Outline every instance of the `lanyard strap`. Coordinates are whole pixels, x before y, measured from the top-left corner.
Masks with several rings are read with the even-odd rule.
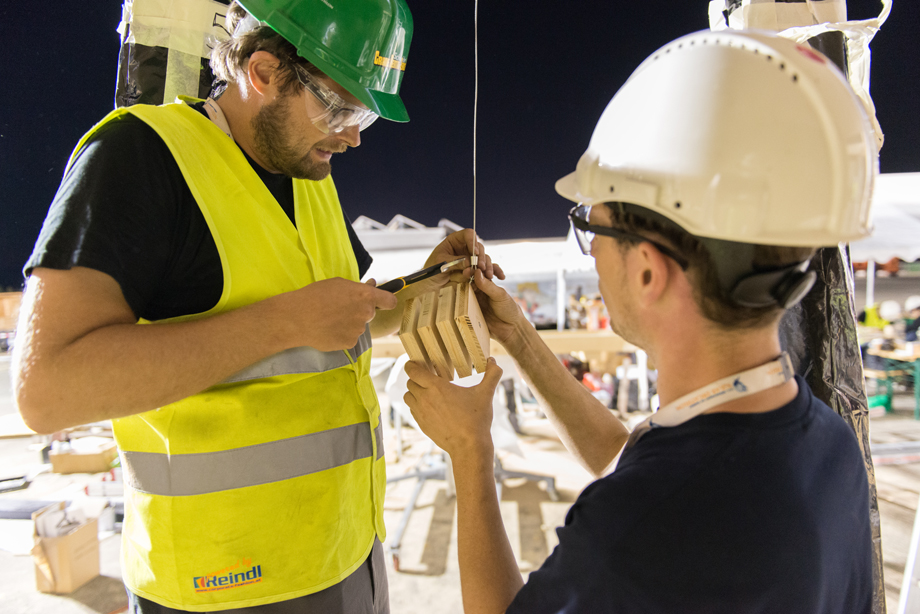
[[[642,436],[653,428],[677,426],[719,405],[742,398],[785,383],[794,377],[794,373],[788,354],[784,352],[777,359],[758,367],[723,378],[681,397],[665,406],[637,426],[631,433],[624,450],[631,448]]]
[[[205,101],[204,108],[212,122],[220,128],[228,137],[233,138],[228,122],[221,108],[216,103],[213,98],[209,98]]]

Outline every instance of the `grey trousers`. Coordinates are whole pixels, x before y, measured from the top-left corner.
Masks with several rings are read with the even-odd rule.
[[[389,614],[388,584],[382,544],[376,539],[371,554],[363,565],[341,582],[319,592],[294,599],[265,605],[246,608],[224,610],[220,612],[245,614]],[[129,606],[128,613],[133,614],[189,614],[188,612],[165,607],[136,595],[128,590]]]

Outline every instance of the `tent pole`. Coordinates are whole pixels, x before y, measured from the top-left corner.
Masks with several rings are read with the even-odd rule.
[[[870,259],[867,264],[866,293],[866,303],[865,307],[866,309],[875,304],[874,289],[875,291],[876,265],[875,261]]]
[[[564,269],[560,268],[557,271],[557,331],[565,330],[567,306],[567,289]]]

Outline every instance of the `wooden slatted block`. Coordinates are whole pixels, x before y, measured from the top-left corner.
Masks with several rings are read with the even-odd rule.
[[[460,377],[471,376],[474,369],[481,374],[485,371],[490,349],[489,333],[474,291],[469,282],[448,284],[439,291],[434,291],[406,301],[399,333],[399,339],[411,360],[425,364],[430,371],[448,379],[453,380],[454,368]]]
[[[457,284],[451,283],[440,289],[438,297],[437,328],[442,340],[447,349],[458,376],[462,378],[472,375],[472,362],[454,318],[455,306],[454,304]]]
[[[419,335],[437,374],[452,381],[454,374],[454,370],[450,356],[437,327],[437,316],[439,305],[439,297],[437,292],[431,291],[419,297],[420,307],[417,328]]]
[[[424,364],[433,371],[429,358],[417,329],[417,325],[420,309],[420,302],[416,297],[405,301],[402,321],[398,335],[403,346],[409,356],[410,360]]]
[[[476,371],[480,373],[485,372],[490,350],[489,333],[475,294],[470,283],[460,282],[456,290],[454,318]]]

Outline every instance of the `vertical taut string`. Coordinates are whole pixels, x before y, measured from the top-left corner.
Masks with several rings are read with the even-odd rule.
[[[478,66],[478,0],[474,0],[474,57],[475,67],[474,100],[473,137],[473,224],[474,238],[478,243],[478,236],[476,232],[477,194],[476,162],[477,140],[478,88],[479,75]],[[471,265],[472,269],[471,273],[475,274],[475,268],[478,264],[478,257],[475,252],[471,256]]]

